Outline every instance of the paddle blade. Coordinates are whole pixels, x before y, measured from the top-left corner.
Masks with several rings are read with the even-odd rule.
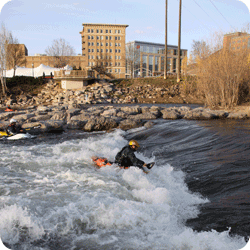
[[[154,166],[155,162],[151,162],[151,163],[146,164],[147,168],[150,169]]]

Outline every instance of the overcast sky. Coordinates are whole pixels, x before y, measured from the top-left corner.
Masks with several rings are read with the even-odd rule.
[[[45,53],[46,47],[51,45],[54,39],[63,38],[72,46],[74,47],[77,54],[81,53],[81,36],[79,33],[82,29],[82,23],[98,23],[125,24],[130,26],[126,30],[126,42],[137,40],[141,41],[161,43],[165,43],[165,0],[80,0],[16,0],[11,0],[2,7],[0,15],[0,20],[15,37],[22,43],[26,45],[30,56],[39,53]],[[238,0],[182,0],[182,31],[181,48],[191,50],[192,40],[207,40],[214,32],[226,33],[243,30],[250,22],[250,14],[247,5]],[[173,45],[178,45],[178,26],[179,0],[168,1],[168,44]]]

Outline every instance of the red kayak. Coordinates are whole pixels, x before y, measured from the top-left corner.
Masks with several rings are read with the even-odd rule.
[[[96,166],[99,168],[107,166],[110,166],[114,163],[110,161],[109,162],[107,158],[103,158],[95,156],[93,157],[92,158],[92,159]],[[143,170],[145,173],[148,173],[148,169],[151,169],[154,165],[155,164],[153,161],[152,163],[148,163],[147,165],[147,169],[144,169],[146,167],[143,167]],[[124,169],[128,169],[130,167],[125,167],[119,166],[119,167]]]
[[[6,108],[5,111],[8,112],[12,112],[13,110],[14,109]]]
[[[100,168],[103,167],[112,165],[113,163],[108,161],[107,158],[100,158],[95,156],[93,157],[92,158],[92,159],[97,166],[98,167]]]

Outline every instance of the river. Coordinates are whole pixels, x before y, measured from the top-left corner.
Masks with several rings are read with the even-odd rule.
[[[220,250],[236,250],[244,247],[250,232],[250,198],[249,194],[250,186],[250,121],[216,120],[211,121],[167,120],[158,119],[152,128],[140,128],[124,131],[117,129],[110,133],[99,132],[89,133],[78,131],[70,131],[60,134],[39,135],[36,139],[17,141],[1,141],[0,170],[0,233],[2,241],[13,250],[67,250],[100,249],[181,250]],[[131,139],[135,139],[141,144],[136,156],[146,162],[156,161],[155,165],[147,175],[135,167],[125,170],[112,166],[99,169],[94,167],[91,159],[93,155],[104,156],[113,161],[116,154]]]

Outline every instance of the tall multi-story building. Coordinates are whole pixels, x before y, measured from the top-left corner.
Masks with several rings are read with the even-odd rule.
[[[126,33],[126,29],[129,25],[109,24],[101,24],[83,23],[83,29],[80,33],[82,37],[82,55],[85,59],[85,69],[88,70],[95,68],[98,65],[104,69],[108,74],[112,75],[116,78],[125,78],[126,60],[125,45]],[[97,74],[98,77],[98,71]]]
[[[89,69],[92,76],[95,72],[95,77],[106,74],[107,77],[122,78],[133,76],[136,77],[152,76],[164,74],[165,48],[165,44],[155,43],[136,41],[130,42],[126,44],[126,29],[129,25],[117,24],[104,24],[82,23],[83,28],[81,32],[82,54],[75,56],[64,56],[64,62],[77,69],[83,69],[88,73]],[[19,45],[24,52],[25,59],[25,65],[17,65],[20,66],[24,66],[28,68],[37,67],[43,64],[46,66],[57,67],[57,63],[55,57],[42,54],[37,54],[34,56],[28,56],[28,51],[24,44]],[[175,73],[177,65],[177,46],[168,45],[168,73]],[[187,54],[187,49],[181,49],[181,61]],[[131,65],[131,53],[133,53],[133,61]]]
[[[223,40],[223,47],[226,48],[234,50],[245,49],[250,49],[250,34],[249,34],[245,32],[234,32],[236,33],[231,33],[224,35]]]
[[[127,57],[134,61],[127,67],[127,76],[132,75],[135,77],[142,76],[140,77],[149,76],[164,75],[165,53],[165,44],[144,42],[138,41],[133,41],[126,44]],[[168,45],[168,58],[167,63],[168,73],[175,73],[177,68],[178,46]],[[181,60],[187,56],[187,50],[182,48],[181,53]]]

